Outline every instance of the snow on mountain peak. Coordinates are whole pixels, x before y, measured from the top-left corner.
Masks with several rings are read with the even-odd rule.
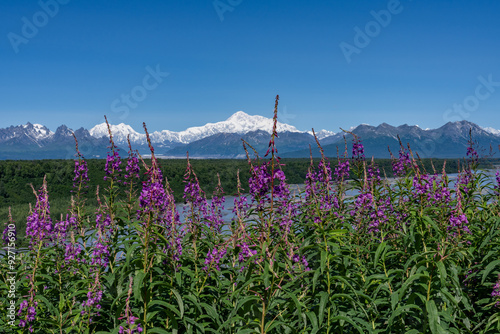
[[[259,115],[249,115],[242,111],[238,111],[229,117],[227,120],[215,123],[208,123],[202,126],[191,127],[183,131],[177,132],[168,130],[156,131],[150,134],[151,142],[156,143],[173,142],[186,144],[198,140],[220,133],[234,133],[243,134],[254,131],[261,130],[271,133],[273,126],[273,120]],[[128,125],[122,123],[118,125],[110,125],[115,143],[126,144],[129,133],[131,141],[137,143],[139,140],[141,145],[146,143],[145,134],[138,133],[133,128]],[[108,137],[108,130],[105,122],[95,126],[89,131],[92,136],[99,138],[104,136]],[[277,132],[301,132],[293,126],[277,122]]]
[[[131,142],[145,141],[146,135],[137,132],[129,125],[121,123],[117,125],[110,125],[111,130],[113,137],[113,139],[116,143],[125,144],[127,143],[127,136],[130,135]],[[106,123],[102,123],[93,127],[89,132],[92,136],[98,138],[105,137],[109,136],[107,125]]]
[[[495,135],[500,136],[500,130],[490,127],[481,127],[483,130],[487,132]]]
[[[336,133],[332,131],[328,131],[328,130],[323,129],[314,133],[317,135],[315,136],[319,139],[317,140],[321,140],[328,137],[335,135]],[[313,136],[313,132],[311,131],[307,131],[307,133]]]
[[[40,124],[32,124],[28,122],[27,124],[21,126],[27,131],[28,136],[36,140],[39,140],[48,138],[54,135],[54,133],[52,132],[46,127]]]

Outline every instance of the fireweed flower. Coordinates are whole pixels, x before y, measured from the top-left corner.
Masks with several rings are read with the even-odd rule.
[[[269,201],[268,195],[271,185],[271,176],[268,170],[268,166],[266,162],[260,165],[256,165],[252,166],[251,171],[251,175],[252,175],[249,179],[249,191],[252,196],[253,201],[258,203],[259,208],[263,208],[265,202]]]
[[[84,158],[80,152],[78,146],[78,141],[74,133],[73,134],[74,139],[76,147],[76,154],[77,159],[74,160],[75,166],[74,170],[73,187],[75,189],[77,189],[77,192],[80,193],[82,187],[88,187],[87,184],[89,182],[87,162],[84,159]]]
[[[82,251],[82,248],[80,244],[70,243],[66,245],[65,250],[65,262],[68,263],[74,260],[78,261],[79,262],[83,260],[78,257]]]
[[[253,256],[257,254],[257,251],[255,250],[250,249],[250,246],[246,243],[244,242],[236,246],[241,248],[238,254],[238,260],[240,263]]]
[[[345,159],[339,159],[337,166],[335,166],[333,175],[336,182],[339,182],[348,178],[349,176],[350,167],[349,160]]]
[[[133,180],[134,178],[139,179],[139,171],[140,173],[139,161],[136,153],[130,149],[129,151],[129,155],[127,161],[127,165],[125,169],[126,173],[123,177],[127,180]]]
[[[120,320],[126,318],[127,320],[126,322],[128,329],[126,329],[122,326],[119,327],[119,334],[132,334],[136,332],[139,333],[143,332],[143,330],[140,324],[135,325],[135,321],[139,319],[139,318],[132,315],[132,311],[130,309],[130,297],[132,293],[133,278],[131,277],[130,276],[129,284],[129,288],[127,297],[126,301],[125,314],[126,315],[119,318]]]
[[[69,230],[76,227],[77,225],[77,221],[76,217],[72,215],[70,217],[67,213],[65,221],[64,219],[56,223],[54,227],[54,234],[58,240],[64,240]]]
[[[86,186],[89,181],[88,172],[87,162],[84,160],[75,160],[74,176],[73,181],[73,187],[78,189],[80,185],[85,186]]]
[[[379,168],[373,165],[371,165],[367,167],[367,177],[366,181],[368,182],[372,182],[372,181],[378,184],[381,181],[380,172]]]
[[[466,233],[471,234],[471,233],[468,227],[468,220],[465,214],[461,214],[454,212],[451,216],[449,220],[449,225],[447,228],[448,231],[453,232],[454,235],[461,232],[462,231]]]
[[[122,162],[117,148],[115,147],[111,153],[111,156],[109,153],[107,156],[105,167],[105,173],[104,180],[109,180],[107,179],[111,178],[116,181],[119,181],[117,177],[117,173],[119,173],[122,171],[120,166]]]
[[[190,163],[188,155],[187,160],[187,165],[184,177],[184,182],[185,184],[183,197],[188,206],[184,208],[186,214],[188,221],[188,229],[190,232],[194,232],[198,230],[198,226],[208,215],[208,205],[204,191],[200,187],[199,181]],[[219,209],[216,206],[219,199],[217,198],[215,203],[213,203],[215,209]],[[209,221],[208,224],[215,223]]]
[[[220,231],[220,229],[224,222],[222,216],[222,210],[224,210],[224,206],[225,198],[223,195],[223,190],[219,179],[219,183],[214,193],[210,206],[209,211],[205,218],[208,226],[216,230],[216,231]]]
[[[90,286],[86,296],[87,296],[87,300],[82,303],[82,311],[80,312],[82,315],[89,314],[89,322],[92,322],[92,316],[95,315],[100,316],[99,310],[101,309],[100,301],[102,301],[103,293],[100,281],[99,271],[93,272],[94,278],[94,282]]]
[[[364,147],[362,143],[360,138],[358,136],[354,135],[352,150],[352,159],[359,162],[362,161],[364,161],[365,157],[364,151]]]
[[[154,149],[151,144],[145,123],[144,128],[146,132],[148,144],[152,154],[150,167],[146,167],[147,180],[142,183],[142,190],[139,199],[139,209],[137,212],[137,219],[141,220],[146,227],[149,224],[156,224],[162,226],[164,229],[165,236],[169,241],[167,248],[162,250],[165,253],[170,252],[174,261],[179,261],[182,254],[182,245],[183,231],[181,230],[179,216],[175,204],[174,197],[166,181],[166,186],[163,185],[163,174],[154,155]]]
[[[106,116],[104,116],[108,130],[110,146],[109,144],[108,148],[112,151],[108,152],[105,167],[105,173],[104,180],[108,180],[110,178],[115,181],[121,182],[118,180],[118,176],[121,171],[121,160],[120,156],[118,152],[119,150],[114,143],[110,125],[109,124]]]
[[[363,192],[356,196],[353,208],[350,212],[350,215],[355,219],[354,226],[357,230],[364,230],[368,233],[378,233],[382,227],[384,227],[389,221],[389,216],[397,216],[389,197],[385,198],[381,195],[374,197],[372,193],[368,192]]]
[[[43,184],[38,193],[35,208],[27,218],[26,235],[30,237],[30,248],[34,248],[39,245],[40,242],[48,241],[52,240],[54,230],[51,217],[50,216],[50,209],[46,181],[44,178]]]
[[[410,158],[410,154],[406,148],[402,147],[401,147],[399,151],[399,159],[392,159],[391,163],[392,165],[394,175],[398,177],[403,177],[406,173],[408,169],[412,167],[412,163]],[[392,153],[391,156],[392,158]]]
[[[203,269],[208,272],[210,268],[215,267],[217,271],[220,271],[220,262],[222,258],[226,255],[227,251],[226,247],[223,245],[221,245],[218,250],[216,246],[210,251],[208,252],[204,262],[205,266]]]
[[[36,313],[36,308],[38,304],[37,302],[32,300],[31,299],[29,303],[27,302],[29,301],[25,300],[20,303],[18,314],[23,319],[20,319],[19,326],[22,327],[26,327],[29,323],[29,330],[32,334],[34,331],[31,324],[30,323],[34,322],[37,312]],[[26,315],[22,316],[23,313],[26,308]]]
[[[495,306],[498,307],[500,307],[500,275],[499,273],[498,279],[496,283],[493,288],[493,292],[492,290],[491,295],[496,301]]]

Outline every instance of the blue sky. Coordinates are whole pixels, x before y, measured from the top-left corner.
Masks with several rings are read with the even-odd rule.
[[[105,114],[113,124],[124,122],[139,130],[144,121],[152,131],[166,129],[179,131],[188,127],[223,120],[238,110],[271,117],[276,93],[280,95],[280,119],[302,130],[326,128],[333,131],[362,123],[417,124],[424,128],[439,127],[448,121],[465,120],[500,129],[500,27],[498,23],[500,1],[396,0],[382,1],[206,0],[105,0],[43,0],[39,1],[4,0],[0,5],[0,128],[30,122],[44,124],[54,131],[61,123],[73,128],[89,128],[102,121]]]

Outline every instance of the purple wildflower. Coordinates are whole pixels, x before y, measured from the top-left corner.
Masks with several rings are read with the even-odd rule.
[[[358,161],[362,161],[365,159],[364,148],[360,138],[358,136],[354,135],[352,150],[352,159]]]
[[[73,188],[79,189],[83,186],[84,187],[86,187],[88,182],[89,182],[87,161],[83,160],[83,157],[79,156],[79,160],[75,160],[74,176],[73,181]]]
[[[401,177],[405,175],[408,169],[408,168],[412,166],[412,164],[408,150],[405,148],[401,147],[399,151],[399,159],[393,159],[392,161],[392,165],[393,171],[395,176]]]
[[[113,148],[112,155],[108,155],[106,160],[105,169],[105,173],[104,180],[111,178],[114,180],[117,180],[117,176],[116,173],[120,173],[121,171],[121,159],[119,153],[117,152],[118,148]]]
[[[46,181],[44,178],[43,184],[38,193],[35,208],[27,218],[26,235],[30,237],[30,247],[33,248],[45,240],[51,240],[53,235],[53,227],[52,220],[50,216],[50,209]]]
[[[236,246],[240,247],[240,251],[238,255],[238,259],[240,263],[253,256],[257,254],[257,251],[255,250],[250,249],[250,248],[247,243],[244,242],[239,245]]]
[[[468,228],[468,220],[465,214],[461,213],[463,214],[452,214],[449,220],[449,225],[447,228],[448,231],[453,231],[454,233],[458,232],[463,231],[469,234],[471,234],[470,230]]]
[[[208,252],[204,263],[205,265],[204,270],[208,272],[211,267],[215,265],[216,270],[220,271],[220,260],[226,255],[227,251],[226,247],[221,246],[218,250],[216,246],[210,251]]]
[[[495,306],[498,307],[500,307],[500,273],[498,276],[498,279],[496,283],[493,288],[493,292],[492,290],[491,295],[496,301]]]

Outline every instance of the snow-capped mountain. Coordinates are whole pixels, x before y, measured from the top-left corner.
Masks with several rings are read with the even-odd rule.
[[[500,130],[492,128],[493,127],[480,127],[487,132],[492,133],[490,134],[499,135],[500,137]]]
[[[136,132],[131,126],[121,123],[117,125],[110,125],[111,130],[113,137],[114,142],[117,144],[123,144],[127,145],[127,136],[129,136],[132,143],[145,143],[146,139],[146,135]],[[95,126],[89,130],[90,135],[96,138],[109,137],[108,129],[106,123],[102,123]]]
[[[54,133],[44,126],[39,124],[32,124],[28,122],[27,124],[23,125],[15,126],[11,126],[5,129],[0,129],[0,142],[18,141],[29,145],[33,144],[39,147],[43,147],[43,142],[49,139],[54,136]]]
[[[157,155],[165,157],[185,157],[187,151],[193,156],[201,158],[235,158],[243,156],[241,138],[243,138],[261,154],[266,152],[273,125],[272,119],[239,111],[223,121],[190,128],[179,132],[167,130],[157,131],[149,134]],[[396,127],[385,123],[375,126],[364,124],[349,128],[349,131],[362,139],[368,156],[383,158],[389,158],[388,147],[395,154],[399,149],[398,136],[404,144],[408,143],[423,157],[464,157],[471,133],[474,141],[482,148],[497,147],[500,142],[500,130],[482,127],[466,121],[448,123],[437,129],[423,129],[417,126],[404,124]],[[75,153],[75,145],[73,134],[77,137],[81,154],[87,158],[104,158],[109,150],[108,128],[105,123],[99,124],[88,130],[81,128],[75,131],[61,124],[54,133],[43,125],[27,123],[27,124],[0,129],[0,159],[72,159]],[[311,131],[301,131],[293,126],[278,122],[277,130],[280,135],[276,142],[281,157],[308,157],[312,146],[313,155],[318,155],[316,144]],[[145,134],[137,131],[127,124],[122,123],[117,125],[111,125],[111,131],[116,145],[122,149],[122,153],[127,152],[127,136],[130,136],[132,147],[146,156],[149,152]],[[316,133],[327,156],[336,156],[338,152],[344,152],[344,139],[351,146],[352,136],[342,131],[336,133],[328,130],[321,130]]]
[[[315,133],[318,139],[321,140],[331,136],[338,134],[332,131],[324,130],[324,129],[317,132],[315,130]],[[313,136],[313,131],[308,131],[306,132],[312,136]]]
[[[169,143],[174,143],[187,144],[213,135],[223,133],[244,134],[255,131],[264,131],[268,133],[272,133],[273,119],[257,115],[249,115],[242,111],[238,111],[227,119],[227,120],[215,123],[208,123],[202,126],[195,127],[191,127],[183,131],[177,132],[168,130],[156,131],[150,134],[150,138],[153,144],[158,143],[164,144]],[[114,141],[122,145],[127,143],[127,135],[130,135],[130,142],[141,145],[146,145],[146,138],[145,134],[135,131],[131,126],[122,123],[118,125],[110,125]],[[94,138],[108,137],[108,131],[106,123],[102,123],[92,128],[89,132]],[[278,122],[277,127],[277,132],[291,132],[302,133],[293,126]]]

